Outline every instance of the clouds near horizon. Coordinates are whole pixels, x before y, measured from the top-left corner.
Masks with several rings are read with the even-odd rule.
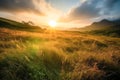
[[[70,9],[68,13],[66,14],[68,15],[62,16],[64,17],[59,20],[62,21],[68,21],[79,20],[78,22],[82,20],[82,21],[98,19],[105,19],[103,18],[109,19],[113,19],[120,18],[120,13],[119,15],[120,11],[120,8],[119,10],[120,6],[119,7],[120,3],[120,0],[83,0],[85,1],[76,6]]]

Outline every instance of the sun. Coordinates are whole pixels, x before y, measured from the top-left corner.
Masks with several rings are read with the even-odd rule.
[[[56,27],[57,23],[56,21],[52,20],[50,21],[48,22],[50,23],[48,23],[50,27],[54,27],[52,28]]]

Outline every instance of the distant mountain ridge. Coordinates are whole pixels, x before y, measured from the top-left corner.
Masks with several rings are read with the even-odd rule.
[[[80,30],[87,31],[88,31],[89,34],[102,35],[114,37],[120,37],[120,19],[112,21],[105,19],[103,20],[102,20],[99,22],[95,22],[91,24],[91,25],[86,27]]]
[[[115,20],[111,21],[106,19],[104,19],[98,22],[94,22],[90,25],[82,28],[73,28],[69,30],[74,31],[79,31],[83,33],[86,33],[94,35],[100,35],[109,36],[116,37],[120,37],[120,19]]]
[[[99,22],[95,22],[90,25],[91,26],[95,26],[99,27],[110,26],[114,25],[115,23],[106,19],[103,20]]]
[[[103,30],[116,29],[120,29],[120,19],[112,21],[105,19],[102,20],[98,22],[94,22],[90,25],[82,28],[76,28],[80,31],[86,31],[99,30]]]

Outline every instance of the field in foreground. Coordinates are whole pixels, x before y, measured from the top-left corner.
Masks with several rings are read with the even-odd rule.
[[[50,30],[39,33],[35,32],[30,32],[13,30],[4,28],[0,28],[0,80],[119,80],[120,78],[120,38],[101,36],[93,35],[78,33],[80,32],[74,32],[60,31]]]

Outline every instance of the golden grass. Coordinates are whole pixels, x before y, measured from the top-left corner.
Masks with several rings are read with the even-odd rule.
[[[93,80],[116,80],[120,79],[119,74],[120,76],[120,38],[107,37],[103,36],[97,36],[75,32],[57,31],[49,31],[49,30],[42,33],[30,32],[21,31],[6,29],[0,29],[0,69],[4,69],[5,68],[7,70],[1,70],[0,75],[1,80],[10,80],[12,76],[12,80],[42,80]],[[10,67],[14,67],[17,69],[16,65],[20,66],[18,71]],[[8,75],[7,77],[2,74],[4,74]],[[9,73],[5,72],[8,71]],[[8,62],[11,61],[10,63]]]

